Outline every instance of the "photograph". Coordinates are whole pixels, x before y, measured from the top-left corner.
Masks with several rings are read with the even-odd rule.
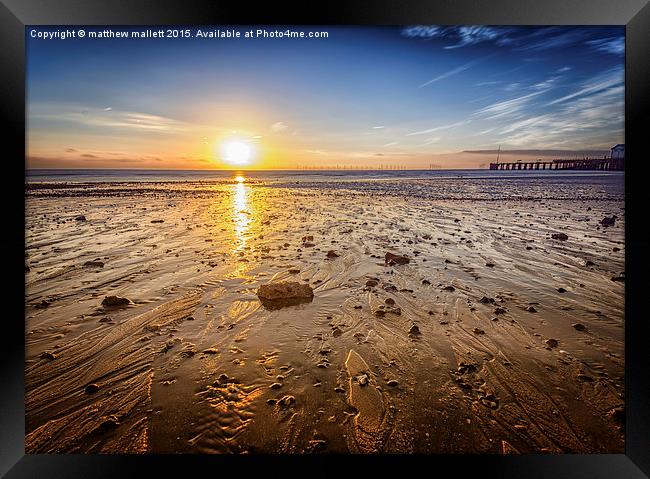
[[[166,25],[49,25],[25,25],[24,410],[25,454],[625,454],[626,448],[626,137],[626,27],[622,25]]]

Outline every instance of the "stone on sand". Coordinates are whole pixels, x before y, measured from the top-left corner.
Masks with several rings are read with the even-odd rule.
[[[295,298],[310,298],[314,296],[312,288],[308,284],[296,282],[279,282],[277,283],[270,283],[260,286],[257,293],[258,297],[262,299],[271,300]]]
[[[568,240],[568,235],[567,235],[564,233],[555,233],[551,235],[551,238],[554,239],[562,241],[564,241]]]
[[[113,307],[124,306],[128,305],[132,303],[128,298],[121,297],[113,295],[105,297],[102,302],[102,306],[109,307]]]
[[[388,265],[400,265],[407,264],[411,261],[410,260],[407,256],[395,254],[388,252],[385,255],[385,263]]]

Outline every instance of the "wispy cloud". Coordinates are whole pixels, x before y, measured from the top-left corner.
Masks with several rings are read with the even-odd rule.
[[[469,62],[454,69],[448,71],[418,86],[418,88],[422,88],[433,83],[447,78],[462,72],[468,69],[472,66],[477,63],[477,59]]]
[[[610,37],[608,38],[600,39],[588,41],[586,43],[591,46],[595,49],[602,52],[609,53],[617,55],[623,55],[625,51],[625,37]]]
[[[29,118],[36,120],[48,120],[52,121],[76,123],[87,126],[108,129],[130,129],[161,133],[176,133],[189,130],[189,125],[173,119],[148,113],[110,110],[104,108],[82,107],[74,105],[44,104],[29,105]]]
[[[465,120],[457,122],[451,124],[445,125],[440,126],[424,130],[407,133],[406,136],[411,136],[422,135],[458,127],[470,123],[470,120]]]
[[[275,133],[279,133],[287,131],[289,127],[286,123],[281,121],[282,122],[277,122],[271,125],[271,131]]]
[[[580,96],[590,95],[597,92],[616,86],[622,86],[624,82],[624,72],[622,67],[615,67],[582,84],[577,91],[568,95],[558,98],[548,103],[548,105],[552,105],[564,102]]]

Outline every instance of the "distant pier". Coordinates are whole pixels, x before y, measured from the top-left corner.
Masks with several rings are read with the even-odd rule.
[[[515,162],[495,163],[490,163],[489,170],[585,170],[608,171],[624,171],[625,162],[623,158],[587,158],[583,159],[558,159],[547,161],[539,160],[532,162],[527,162],[519,161]]]

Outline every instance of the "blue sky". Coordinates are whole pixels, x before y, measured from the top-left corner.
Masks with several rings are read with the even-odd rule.
[[[309,27],[305,31],[328,31],[328,38],[280,39],[33,39],[27,26],[27,83],[28,167],[212,168],[228,166],[221,163],[219,144],[234,140],[250,145],[255,154],[250,167],[273,167],[396,164],[409,167],[427,167],[431,162],[445,167],[471,167],[485,161],[484,155],[466,151],[485,150],[535,150],[531,155],[544,155],[543,150],[585,152],[605,150],[624,139],[624,27],[565,27],[407,26],[403,27]],[[241,33],[251,28],[236,27]]]

